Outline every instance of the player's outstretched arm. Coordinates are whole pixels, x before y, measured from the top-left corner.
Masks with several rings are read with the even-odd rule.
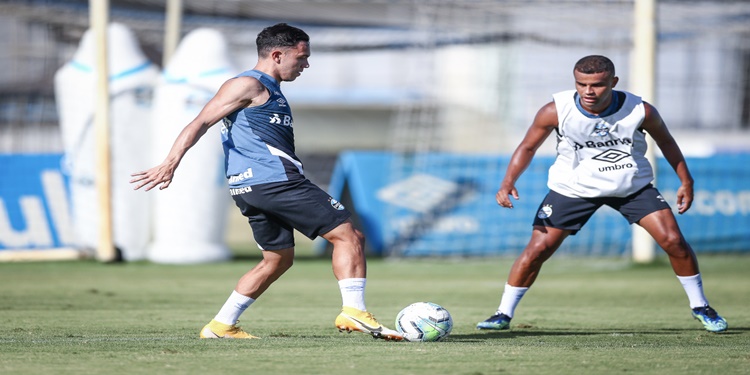
[[[165,189],[169,186],[173,178],[175,171],[184,155],[190,147],[195,144],[198,140],[207,130],[210,125],[207,126],[196,118],[181,131],[166,158],[162,163],[147,170],[132,173],[130,183],[135,185],[134,189],[137,190],[143,187],[148,191],[158,186],[160,190]]]
[[[236,110],[250,105],[265,94],[265,88],[256,79],[248,77],[240,77],[231,79],[224,83],[213,98],[208,102],[194,120],[189,123],[179,134],[166,158],[162,163],[147,170],[133,173],[130,183],[135,185],[134,189],[139,189],[143,187],[148,191],[158,186],[160,190],[167,188],[173,179],[175,170],[186,153],[206,132],[212,125]]]
[[[501,207],[510,208],[514,208],[509,196],[512,196],[515,200],[519,199],[518,191],[515,186],[515,182],[530,164],[537,150],[557,126],[558,122],[556,107],[553,101],[544,106],[538,111],[532,124],[527,131],[525,136],[513,154],[500,187],[496,195],[496,201]]]
[[[681,150],[672,136],[656,108],[648,103],[644,103],[645,109],[645,118],[642,127],[654,140],[655,144],[658,146],[665,158],[670,164],[675,171],[681,181],[681,185],[677,191],[677,201],[678,213],[682,214],[688,210],[691,206],[694,198],[694,193],[693,189],[694,181],[688,167]]]

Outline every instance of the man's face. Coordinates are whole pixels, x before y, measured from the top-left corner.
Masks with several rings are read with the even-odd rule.
[[[574,71],[575,84],[576,90],[580,98],[580,104],[585,110],[594,114],[598,114],[605,110],[610,105],[612,98],[612,93],[613,89],[617,83],[618,78],[613,76],[606,72],[587,74],[578,71]]]
[[[279,71],[280,75],[282,81],[292,81],[301,75],[302,71],[310,66],[308,60],[310,56],[310,47],[308,42],[301,41],[294,47],[282,49]]]

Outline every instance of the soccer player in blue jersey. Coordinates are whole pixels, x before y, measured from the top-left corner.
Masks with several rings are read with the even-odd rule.
[[[240,211],[248,220],[263,257],[257,265],[240,278],[233,291],[214,319],[200,331],[200,338],[257,338],[237,326],[238,318],[275,281],[292,266],[294,255],[294,228],[310,238],[321,236],[333,244],[332,263],[334,275],[338,281],[343,301],[341,313],[336,317],[334,324],[341,331],[357,331],[388,340],[402,340],[400,333],[382,326],[366,308],[364,298],[366,279],[366,261],[363,248],[364,235],[353,226],[349,212],[338,202],[304,177],[302,164],[295,154],[292,111],[280,88],[280,82],[293,81],[309,66],[310,49],[309,36],[301,29],[281,23],[263,29],[257,36],[258,61],[255,67],[225,82],[197,116],[181,131],[164,161],[155,167],[132,175],[135,189],[166,189],[172,181],[175,171],[186,152],[197,142],[210,126],[220,121],[229,191]]]
[[[681,232],[670,208],[653,185],[653,171],[645,156],[646,148],[645,132],[651,136],[681,180],[677,193],[677,207],[680,215],[688,210],[693,200],[693,180],[681,151],[655,108],[631,93],[613,90],[618,81],[613,62],[604,56],[592,55],[580,59],[574,67],[575,89],[554,94],[553,100],[540,109],[522,141],[513,154],[496,197],[497,202],[501,207],[514,208],[509,196],[519,199],[514,183],[529,165],[536,151],[550,134],[555,132],[557,137],[557,158],[549,171],[548,184],[550,191],[540,205],[533,223],[531,239],[511,268],[500,304],[495,314],[477,325],[478,329],[502,330],[508,329],[516,307],[539,274],[543,263],[557,250],[567,236],[576,234],[601,205],[607,205],[618,211],[632,224],[638,224],[648,232],[668,255],[673,269],[687,294],[693,317],[699,320],[707,331],[718,332],[726,330],[727,322],[709,305],[704,293],[697,258]]]

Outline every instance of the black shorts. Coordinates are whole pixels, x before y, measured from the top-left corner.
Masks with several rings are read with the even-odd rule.
[[[260,248],[264,250],[277,250],[294,247],[294,228],[309,238],[313,239],[332,230],[349,218],[351,214],[345,207],[307,179],[298,180],[262,184],[253,186],[243,193],[232,196],[241,213],[247,218],[252,229],[255,240]]]
[[[654,186],[650,184],[637,192],[626,197],[573,198],[564,196],[553,191],[549,192],[540,205],[534,219],[533,225],[549,227],[572,231],[572,235],[580,230],[593,214],[603,205],[609,206],[621,213],[631,224],[635,223],[652,212],[671,208]]]

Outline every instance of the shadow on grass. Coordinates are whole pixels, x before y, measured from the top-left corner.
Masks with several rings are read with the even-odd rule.
[[[572,337],[581,336],[633,336],[656,335],[660,336],[667,335],[678,335],[696,333],[702,333],[720,336],[731,335],[740,335],[750,332],[750,327],[730,327],[727,331],[719,333],[713,333],[696,329],[676,329],[669,328],[654,330],[612,329],[599,330],[593,331],[567,330],[529,330],[519,329],[508,331],[485,331],[469,334],[450,334],[450,341],[463,342],[474,342],[485,341],[489,339],[508,339],[532,337],[559,337],[568,336]]]

